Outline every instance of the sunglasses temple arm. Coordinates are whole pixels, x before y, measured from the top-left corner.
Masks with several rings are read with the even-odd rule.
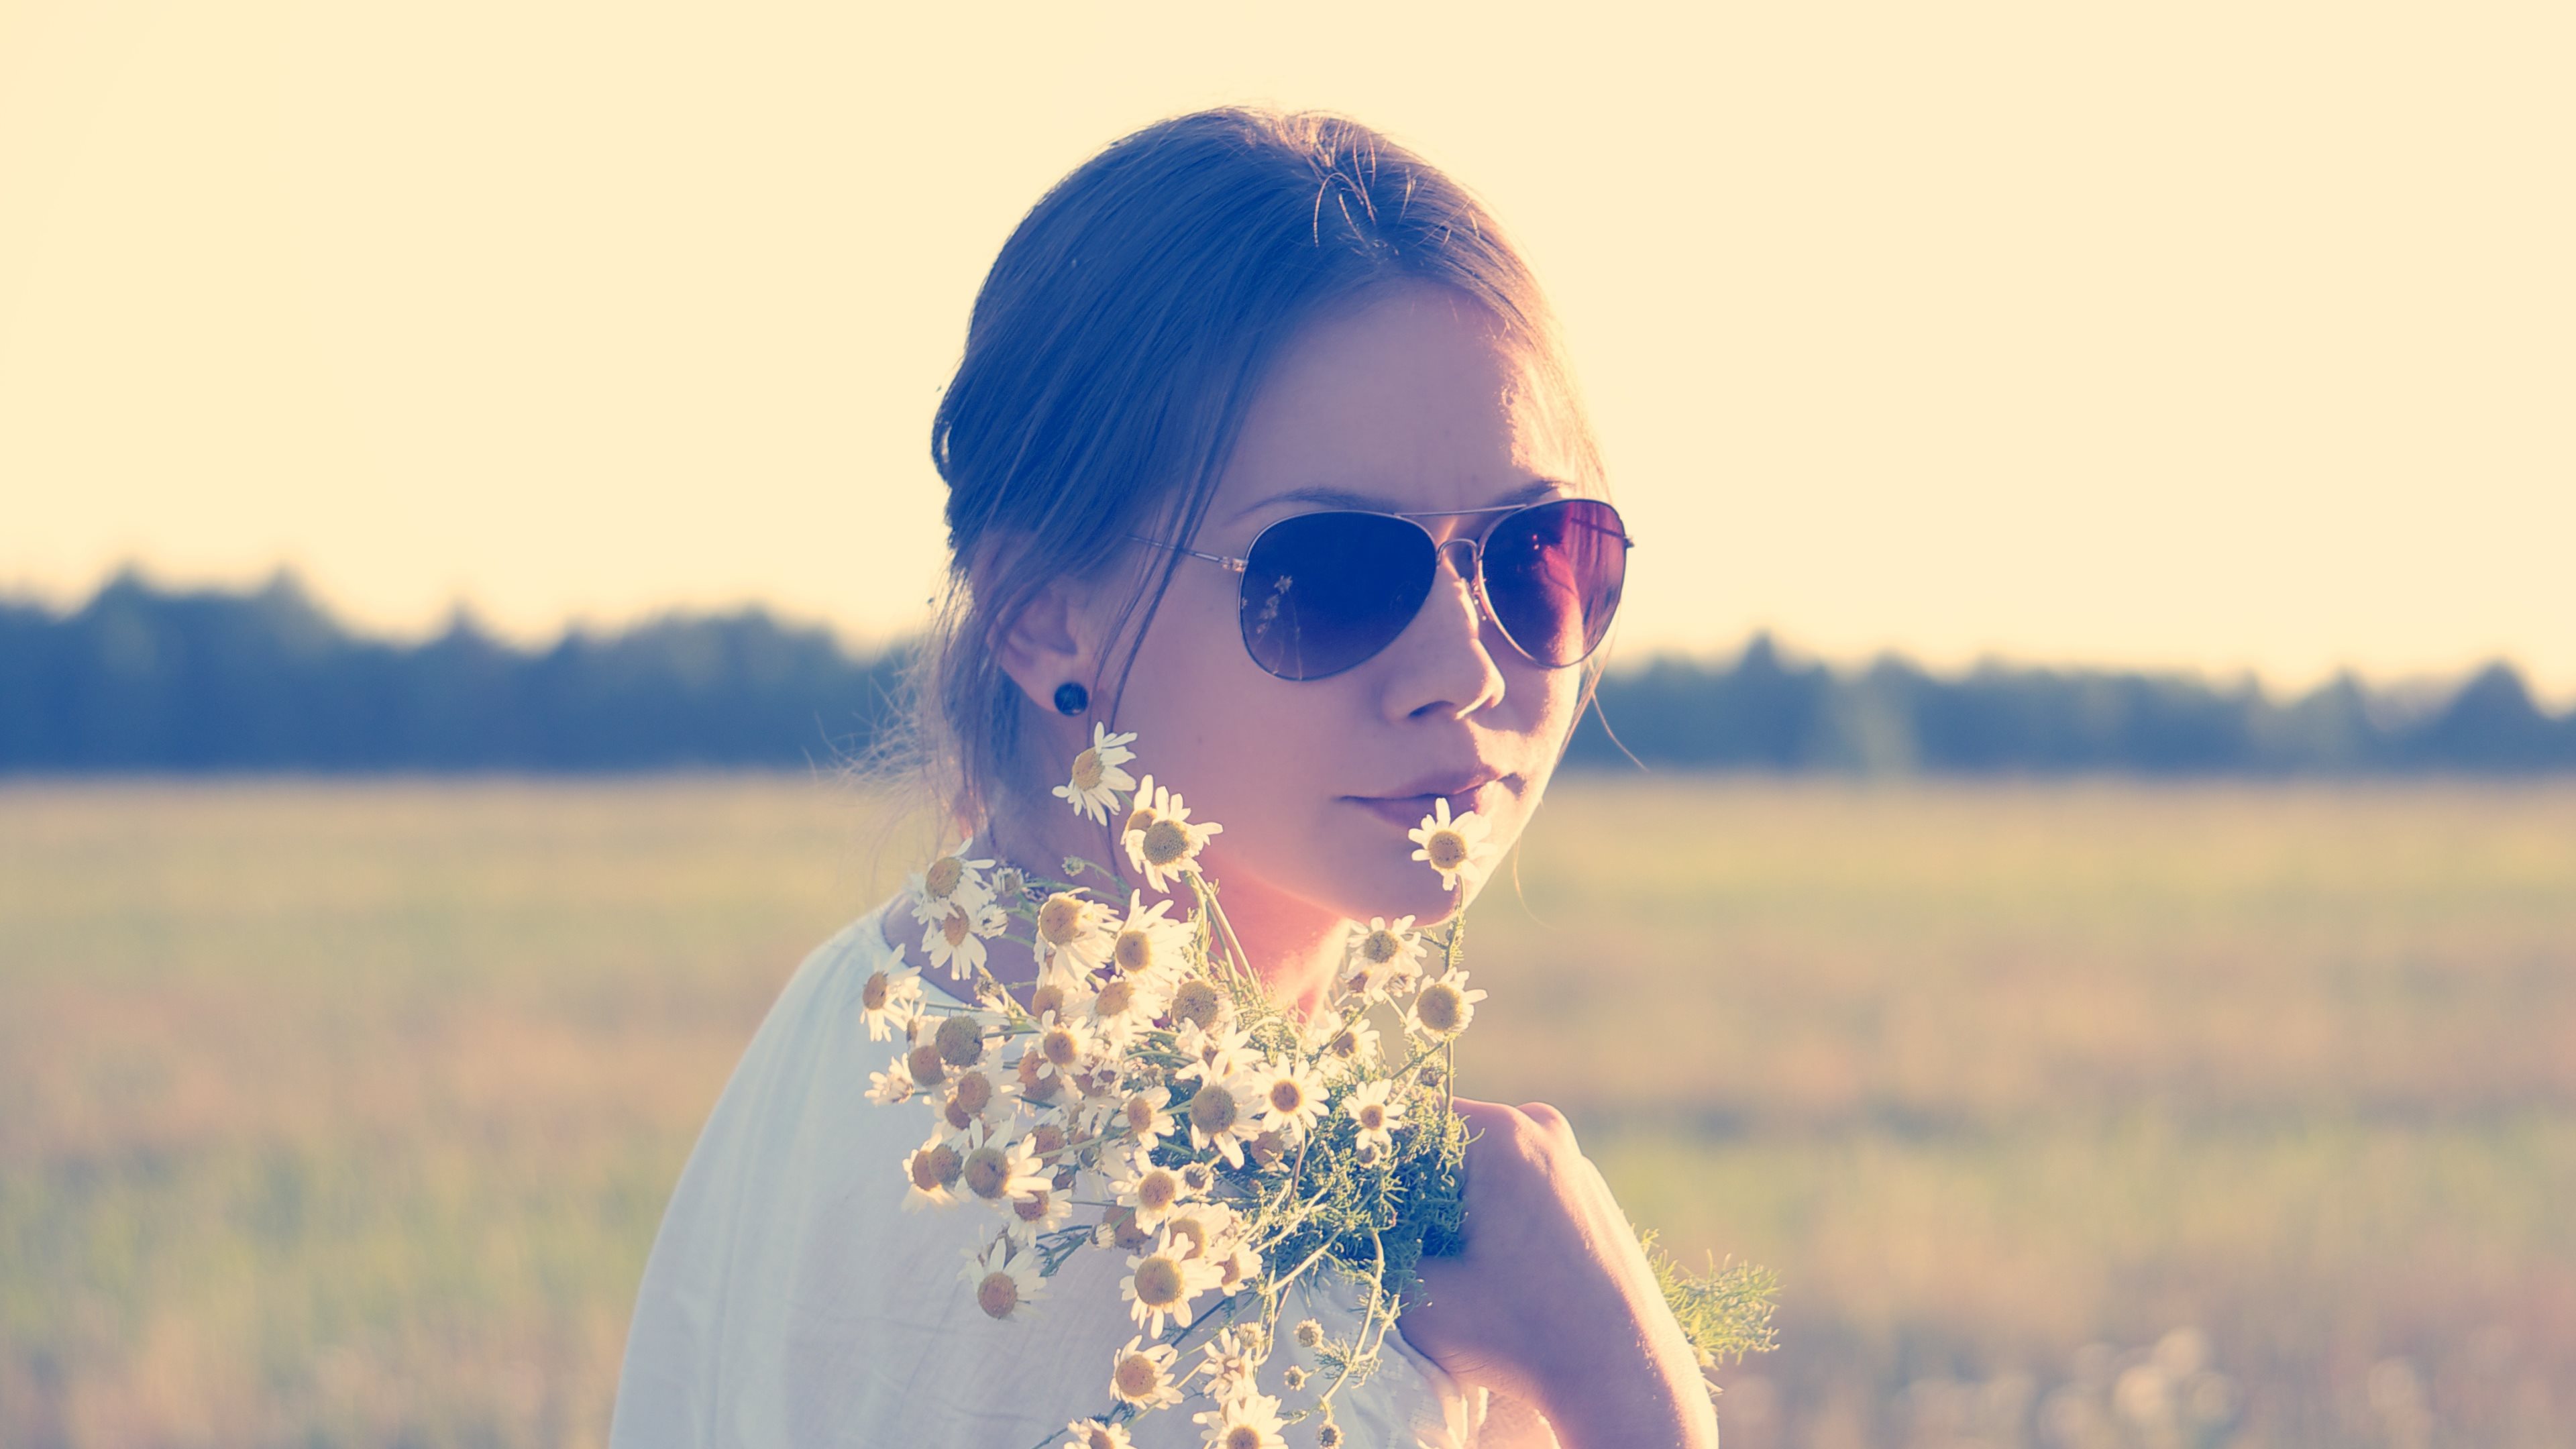
[[[1199,551],[1168,542],[1131,534],[1129,539],[1150,546],[1216,564],[1230,572],[1240,574],[1248,570],[1248,559],[1218,555]]]

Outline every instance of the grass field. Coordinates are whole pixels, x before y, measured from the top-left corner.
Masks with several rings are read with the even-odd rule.
[[[1564,1104],[1636,1217],[1680,1249],[1749,1255],[1782,1274],[1781,1351],[1726,1374],[1729,1447],[2576,1444],[2576,787],[1888,786],[1646,780],[1563,784],[1519,865],[1472,916],[1469,957],[1490,998],[1465,1049],[1466,1091]],[[0,788],[0,1445],[599,1443],[626,1316],[664,1194],[737,1052],[803,951],[877,898],[868,805],[801,778],[586,784],[35,785]]]

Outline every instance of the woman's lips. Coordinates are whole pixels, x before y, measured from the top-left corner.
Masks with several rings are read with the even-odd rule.
[[[1471,811],[1486,810],[1498,802],[1495,797],[1503,790],[1503,781],[1487,782],[1470,790],[1389,797],[1344,797],[1347,801],[1406,832],[1419,827],[1425,817],[1433,815],[1436,801],[1447,798],[1453,818]]]

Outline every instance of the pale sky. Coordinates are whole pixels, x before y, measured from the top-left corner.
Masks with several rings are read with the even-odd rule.
[[[915,619],[937,571],[939,490],[925,438],[984,266],[1043,188],[1109,139],[1166,114],[1237,99],[1343,110],[1386,129],[1480,191],[1523,245],[1563,314],[1638,550],[1619,649],[1725,651],[1762,626],[1815,653],[2252,669],[2291,687],[2343,665],[2394,678],[2510,655],[2563,698],[2576,681],[2576,6],[1751,4],[1613,12],[1599,6],[933,6],[508,4],[0,3],[0,588],[68,603],[128,558],[173,582],[246,582],[288,564],[360,626],[425,631],[461,600],[514,636],[753,600],[879,639]]]

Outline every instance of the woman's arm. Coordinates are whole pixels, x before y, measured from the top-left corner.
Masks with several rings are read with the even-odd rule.
[[[1461,1381],[1526,1403],[1547,1417],[1566,1449],[1714,1449],[1718,1439],[1713,1409],[1693,1351],[1666,1304],[1645,1254],[1599,1173],[1581,1152],[1563,1115],[1541,1103],[1518,1107],[1459,1099],[1456,1108],[1477,1137],[1467,1151],[1465,1250],[1455,1257],[1422,1260],[1417,1298],[1400,1320],[1406,1341]]]

